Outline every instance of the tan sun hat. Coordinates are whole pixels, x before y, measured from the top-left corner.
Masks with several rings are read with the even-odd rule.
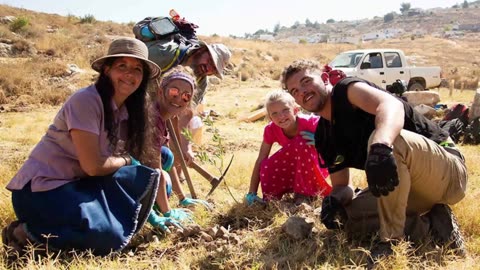
[[[110,44],[107,55],[97,59],[92,62],[91,66],[95,71],[100,72],[103,65],[106,59],[114,57],[131,57],[136,58],[143,61],[148,65],[150,72],[150,78],[155,78],[161,74],[161,70],[157,64],[149,60],[148,59],[148,49],[145,44],[141,41],[134,38],[127,37],[123,37],[115,40]]]
[[[215,65],[217,71],[216,76],[221,79],[223,79],[224,71],[225,68],[228,63],[231,56],[231,52],[230,51],[225,45],[221,44],[213,44],[209,45],[201,40],[200,45],[203,45],[207,47],[210,54]]]

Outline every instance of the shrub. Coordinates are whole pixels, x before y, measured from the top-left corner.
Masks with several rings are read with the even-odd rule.
[[[61,60],[47,61],[39,59],[36,61],[39,63],[39,67],[43,76],[47,78],[56,77],[61,77],[65,76],[69,74],[67,71],[67,64],[63,63]]]
[[[274,69],[276,70],[272,70],[270,71],[271,75],[270,73],[270,78],[274,80],[280,80],[282,72],[284,71],[280,69]]]
[[[76,16],[72,14],[68,14],[67,17],[67,22],[72,23],[77,22],[79,18]]]
[[[12,50],[13,54],[18,55],[32,55],[36,53],[36,49],[33,44],[24,39],[17,39],[12,45]]]
[[[390,21],[393,21],[394,19],[394,14],[395,13],[391,12],[385,15],[384,16],[384,22],[386,23]]]
[[[96,22],[96,20],[94,16],[90,14],[89,14],[85,15],[86,16],[80,18],[80,22],[81,24],[85,24],[87,23],[91,24]]]
[[[18,33],[26,30],[26,29],[29,24],[29,19],[26,17],[17,17],[10,25],[10,30],[13,32]]]
[[[238,70],[237,75],[238,76],[239,76],[241,81],[246,81],[254,78],[254,76],[255,70],[253,66],[249,65],[244,65]]]

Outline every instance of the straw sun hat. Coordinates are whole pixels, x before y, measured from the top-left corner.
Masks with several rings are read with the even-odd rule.
[[[145,44],[141,41],[134,38],[127,37],[123,37],[115,40],[110,44],[107,55],[99,58],[93,61],[91,65],[94,70],[101,73],[102,64],[103,65],[106,59],[114,57],[131,57],[136,58],[143,61],[148,65],[150,72],[150,78],[154,78],[160,75],[161,71],[158,65],[148,59],[148,49]]]

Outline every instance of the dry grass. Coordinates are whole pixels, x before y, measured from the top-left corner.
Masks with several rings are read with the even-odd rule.
[[[211,213],[201,208],[194,209],[196,222],[205,229],[219,224],[240,236],[241,241],[238,245],[223,243],[212,248],[197,237],[185,238],[175,234],[163,235],[147,226],[133,239],[131,247],[124,253],[116,254],[100,259],[87,254],[64,254],[59,257],[27,260],[25,267],[32,269],[96,269],[100,268],[117,269],[301,269],[355,269],[365,267],[371,241],[359,242],[348,240],[344,234],[325,230],[316,216],[315,231],[309,239],[298,241],[290,239],[281,230],[281,226],[288,216],[300,214],[286,202],[272,204],[266,209],[259,207],[248,208],[243,203],[243,197],[248,189],[251,170],[255,161],[265,122],[261,120],[253,123],[239,123],[235,116],[255,108],[268,90],[275,89],[276,81],[242,83],[227,77],[225,85],[209,92],[206,109],[217,111],[221,116],[215,120],[213,126],[205,129],[203,140],[207,147],[216,148],[211,139],[215,128],[220,131],[226,151],[225,160],[234,154],[235,159],[225,181],[215,192],[210,200],[216,207]],[[478,164],[479,146],[460,146],[466,156],[470,173],[469,190],[466,198],[453,207],[467,239],[468,258],[458,259],[449,254],[433,253],[427,258],[420,256],[405,244],[398,247],[391,259],[380,262],[380,269],[475,269],[480,257],[479,218],[475,214],[479,209],[476,201],[480,192],[480,178]],[[0,183],[4,186],[18,169],[30,150],[43,134],[58,108],[54,106],[25,113],[3,113],[0,128]],[[15,218],[7,191],[2,191],[0,203],[0,225],[4,225]],[[452,100],[448,95],[448,89],[440,89],[442,102],[466,101],[473,100],[473,91],[455,92]],[[190,171],[198,194],[202,199],[209,190],[208,183],[194,171]],[[362,187],[366,185],[364,174],[355,170],[353,176],[355,184]],[[210,172],[219,173],[219,168],[210,164],[203,164]],[[314,201],[313,206],[320,207],[321,201]],[[236,100],[240,101],[237,106],[231,106]],[[175,205],[176,199],[172,198],[171,203]],[[310,212],[302,213],[312,216]]]
[[[222,224],[241,238],[240,244],[223,243],[211,248],[197,237],[184,238],[174,234],[164,236],[147,225],[133,240],[131,246],[123,253],[100,258],[85,254],[62,254],[58,257],[32,258],[20,265],[28,269],[325,269],[358,269],[364,267],[371,243],[350,241],[343,234],[327,231],[315,216],[315,231],[310,238],[300,241],[291,240],[279,229],[287,217],[299,213],[287,203],[275,203],[266,208],[248,208],[243,203],[243,198],[248,189],[251,173],[262,137],[265,120],[249,123],[238,122],[237,118],[256,109],[268,91],[279,88],[278,77],[283,67],[298,58],[314,58],[325,64],[341,51],[360,48],[391,47],[403,49],[408,54],[417,56],[418,65],[441,65],[447,77],[459,80],[474,80],[479,75],[478,37],[467,37],[463,39],[451,41],[429,37],[414,40],[404,39],[364,44],[360,46],[331,44],[301,44],[275,43],[216,37],[204,37],[207,41],[224,43],[233,50],[233,70],[220,85],[212,85],[207,96],[207,108],[220,114],[211,127],[205,127],[203,138],[205,148],[213,150],[218,146],[211,140],[216,128],[221,135],[226,149],[225,161],[234,153],[235,159],[225,181],[209,200],[216,205],[212,213],[200,208],[195,209],[195,221],[204,228]],[[65,71],[69,63],[89,71],[89,62],[105,51],[111,36],[130,35],[131,26],[102,22],[80,23],[82,18],[71,16],[65,17],[32,12],[0,5],[0,16],[10,15],[27,17],[30,23],[26,30],[18,35],[12,33],[6,25],[0,25],[0,38],[12,40],[18,53],[14,58],[0,58],[0,106],[4,107],[0,113],[0,185],[5,186],[22,164],[31,149],[41,137],[52,120],[60,105],[71,92],[92,82],[95,73],[90,71],[73,75]],[[379,269],[477,269],[480,261],[480,218],[477,214],[480,209],[477,202],[480,192],[479,146],[460,146],[467,157],[469,172],[469,190],[466,198],[453,207],[466,237],[469,254],[465,259],[455,258],[448,254],[433,253],[427,258],[417,255],[405,245],[399,246],[393,258],[380,263]],[[0,228],[15,219],[8,190],[0,192]],[[473,99],[474,91],[454,91],[451,97],[447,88],[438,90],[443,103],[470,103]],[[209,184],[195,172],[191,171],[196,191],[202,199],[209,190]],[[366,186],[364,172],[354,170],[354,183],[362,188]],[[217,174],[221,171],[217,166],[203,164],[206,169]],[[0,268],[5,268],[4,259],[0,255]],[[321,201],[314,201],[313,206],[320,207]],[[171,204],[176,207],[176,198],[171,198]]]

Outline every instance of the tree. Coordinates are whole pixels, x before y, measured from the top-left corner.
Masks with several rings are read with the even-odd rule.
[[[393,12],[389,12],[391,13],[386,13],[388,14],[384,15],[384,23],[386,23],[390,21],[393,21],[394,19],[394,17],[395,13]]]
[[[290,28],[295,29],[299,27],[300,26],[300,22],[299,21],[295,21],[294,25]]]
[[[248,33],[245,33],[244,36],[245,39],[249,39],[252,38],[252,34]]]
[[[411,4],[409,3],[404,3],[406,2],[402,3],[401,4],[400,12],[403,14],[401,15],[405,15],[411,7]]]
[[[266,34],[266,31],[262,29],[260,29],[256,31],[253,35],[257,35],[258,36],[259,35]]]
[[[467,9],[465,8],[469,8],[469,3],[465,0],[462,5],[462,8]]]
[[[305,22],[305,24],[308,28],[309,27],[313,26],[312,22],[307,18]]]
[[[335,23],[335,20],[333,19],[329,19],[325,22],[328,23]]]
[[[278,23],[274,26],[273,31],[275,34],[279,32],[277,31],[279,31],[281,26],[280,27],[280,23]]]

